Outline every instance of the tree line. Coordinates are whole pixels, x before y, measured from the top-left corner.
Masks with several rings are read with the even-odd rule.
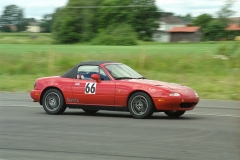
[[[46,15],[44,17],[41,21],[41,27],[44,28],[44,32],[52,32],[55,40],[60,43],[71,43],[92,41],[96,44],[113,44],[111,45],[122,43],[122,45],[131,45],[136,44],[136,39],[147,40],[151,40],[151,37],[154,31],[159,25],[155,21],[160,19],[160,13],[155,5],[155,0],[93,0],[89,1],[83,0],[69,0],[66,6],[61,8],[57,8],[55,13]],[[19,31],[24,31],[26,26],[31,21],[23,17],[23,10],[14,4],[6,7],[0,19],[1,30],[7,32],[11,31],[9,25],[16,25]]]
[[[61,43],[68,43],[79,42],[92,41],[96,44],[113,44],[111,45],[122,43],[122,45],[126,44],[135,44],[137,39],[146,40],[150,40],[152,35],[154,31],[158,26],[156,22],[160,17],[160,13],[154,3],[154,0],[93,0],[89,1],[83,0],[69,0],[69,1],[66,7],[58,9],[56,13],[55,19],[52,26],[53,32],[54,37]]]
[[[90,41],[95,44],[124,45],[134,45],[138,39],[150,42],[152,35],[159,26],[162,11],[155,6],[155,0],[88,0],[90,1],[82,0],[69,0],[66,6],[61,8],[56,9],[55,13],[44,15],[40,22],[41,29],[43,28],[42,32],[52,32],[55,40],[59,43],[67,43],[88,42]],[[178,16],[182,19],[189,22],[194,26],[201,26],[202,31],[204,36],[204,40],[215,40],[225,36],[225,29],[228,23],[228,18],[235,13],[231,9],[235,1],[233,0],[226,0],[226,2],[222,8],[217,12],[217,18],[213,18],[213,16],[209,14],[202,14],[195,18],[188,14],[185,16]],[[13,25],[17,27],[17,31],[21,32],[26,30],[26,26],[31,22],[36,22],[35,18],[24,18],[22,9],[15,5],[10,5],[5,7],[3,13],[0,18],[0,26],[2,31],[10,33],[11,29],[9,26]]]
[[[38,21],[34,18],[25,18],[24,15],[23,9],[16,5],[10,5],[6,6],[1,16],[0,17],[0,31],[5,32],[21,32],[26,31],[26,27],[30,24],[28,23],[35,23]],[[44,28],[43,32],[51,32],[51,27],[53,20],[52,18],[53,14],[47,14],[45,15],[44,15],[40,22],[41,27]],[[14,26],[14,28],[11,27]]]
[[[195,26],[200,26],[204,36],[204,40],[217,40],[222,38],[226,38],[229,33],[226,31],[225,30],[225,29],[228,25],[230,22],[229,18],[235,14],[235,13],[236,12],[231,9],[234,4],[235,0],[226,0],[225,3],[217,13],[217,18],[213,18],[213,16],[209,14],[202,14],[197,17],[192,21],[192,25]],[[236,35],[240,35],[240,32],[236,31],[230,31],[236,33],[230,33]],[[239,23],[240,26],[240,20],[238,23]]]

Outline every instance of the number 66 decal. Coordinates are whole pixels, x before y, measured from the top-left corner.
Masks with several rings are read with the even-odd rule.
[[[85,88],[85,94],[95,94],[96,92],[96,83],[86,83]]]

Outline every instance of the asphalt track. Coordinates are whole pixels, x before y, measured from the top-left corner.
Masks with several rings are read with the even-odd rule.
[[[33,103],[27,93],[16,93],[0,92],[0,160],[70,160],[74,159],[95,160],[104,160],[108,159],[125,160],[134,160],[138,159],[147,160],[240,160],[240,110],[239,112],[240,102],[234,101],[201,100],[194,110],[186,113],[181,119],[170,119],[162,113],[155,113],[151,119],[141,120],[132,118],[129,113],[121,112],[113,112],[101,111],[93,116],[86,115],[82,110],[68,110],[62,115],[53,116],[45,113],[41,106],[37,103]]]

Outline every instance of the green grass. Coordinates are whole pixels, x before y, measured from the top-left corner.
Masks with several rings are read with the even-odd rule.
[[[233,46],[234,42],[204,43],[169,44],[159,43],[144,43],[137,46],[108,46],[82,45],[54,45],[40,44],[36,45],[32,44],[0,44],[0,91],[28,91],[32,89],[34,82],[37,77],[55,75],[61,75],[77,63],[86,60],[110,60],[125,63],[133,68],[147,78],[183,84],[195,89],[199,94],[201,98],[222,99],[240,100],[240,50],[235,48],[234,59],[229,56],[230,60],[225,60],[213,58],[214,54],[225,54]],[[222,51],[224,47],[226,51]]]
[[[52,44],[54,42],[52,38],[51,34],[47,33],[30,33],[25,32],[21,33],[0,33],[0,43],[3,44]]]
[[[150,45],[146,45],[148,44],[143,45],[131,46],[109,46],[87,45],[81,45],[77,44],[73,45],[42,45],[42,44],[37,46],[35,45],[23,44],[19,45],[11,44],[0,44],[1,50],[1,52],[8,53],[14,53],[39,52],[46,52],[53,51],[57,53],[78,53],[95,54],[93,53],[102,54],[111,54],[109,53],[118,54],[138,54],[144,52],[148,54],[182,54],[195,54],[199,55],[204,54],[212,54],[217,51],[218,48],[223,45],[222,43],[218,43],[214,44],[209,43],[205,44],[206,43],[192,44],[178,44],[180,43],[172,44],[168,44],[158,43],[160,44]],[[227,42],[223,44],[232,44],[231,42]],[[17,52],[15,51],[18,50]]]

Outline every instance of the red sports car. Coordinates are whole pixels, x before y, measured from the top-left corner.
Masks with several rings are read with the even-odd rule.
[[[110,61],[86,61],[78,64],[61,76],[38,78],[35,83],[34,88],[30,93],[33,100],[40,103],[48,114],[60,114],[64,112],[66,108],[78,108],[82,109],[89,114],[93,114],[100,110],[127,111],[135,118],[149,118],[155,112],[163,112],[170,117],[179,117],[185,113],[185,111],[191,110],[196,106],[199,101],[199,96],[194,90],[186,86],[177,84],[151,80],[145,78],[128,66],[124,64]]]

